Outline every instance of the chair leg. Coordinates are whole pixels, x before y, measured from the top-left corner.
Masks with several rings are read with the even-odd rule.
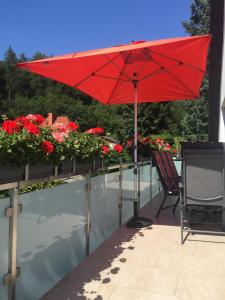
[[[167,197],[167,194],[165,194],[160,206],[157,212],[156,217],[157,219],[164,205],[165,201]]]
[[[183,231],[184,226],[183,221],[183,207],[181,204],[180,209],[180,215],[181,229],[181,244],[185,243],[184,242]]]
[[[179,202],[179,199],[181,198],[178,197],[176,202],[172,211],[174,213],[176,209]]]

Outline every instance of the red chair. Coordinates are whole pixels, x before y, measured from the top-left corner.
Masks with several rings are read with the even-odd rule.
[[[173,211],[174,213],[179,202],[179,182],[181,181],[181,177],[178,173],[172,157],[171,153],[167,151],[153,151],[153,156],[152,154],[154,164],[155,164],[162,186],[164,193],[164,197],[159,208],[157,212],[156,217],[158,217],[161,211],[161,210],[173,207]],[[168,206],[164,206],[166,200],[168,196],[176,196],[177,198],[176,203]]]

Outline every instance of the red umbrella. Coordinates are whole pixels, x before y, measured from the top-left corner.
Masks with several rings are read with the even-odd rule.
[[[206,65],[208,49],[211,39],[210,35],[168,39],[154,41],[140,41],[125,45],[114,46],[114,47],[81,52],[18,64],[18,67],[58,81],[86,93],[96,99],[105,104],[118,104],[133,103],[135,108],[134,129],[135,129],[134,136],[135,143],[134,158],[135,165],[134,172],[134,216],[137,221],[137,103],[146,102],[158,102],[191,99],[197,99],[199,96],[199,89],[206,70]]]

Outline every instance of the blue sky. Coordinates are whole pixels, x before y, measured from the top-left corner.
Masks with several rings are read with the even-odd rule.
[[[31,0],[2,0],[1,5],[0,32],[0,60],[3,59],[5,52],[10,45],[17,54],[24,52],[29,59],[37,50],[47,55],[56,55],[79,51],[104,47],[108,47],[119,44],[128,43],[133,40],[149,40],[182,36],[186,35],[181,23],[182,20],[187,20],[190,15],[190,8],[192,0],[113,0],[110,1],[106,0],[41,0],[37,1]]]

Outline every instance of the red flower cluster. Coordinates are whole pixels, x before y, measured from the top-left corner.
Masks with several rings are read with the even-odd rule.
[[[95,134],[102,135],[104,133],[104,129],[100,127],[95,127],[97,128],[92,128],[84,132],[90,134]]]
[[[52,143],[48,141],[44,140],[46,141],[42,141],[41,146],[44,152],[48,154],[52,153],[54,151],[54,147]]]
[[[34,124],[30,122],[28,122],[28,123],[24,125],[24,127],[29,133],[34,135],[38,135],[40,132],[39,128]]]
[[[64,142],[66,136],[67,138],[68,136],[68,134],[64,132],[52,132],[52,135],[55,140],[60,143],[63,142]]]
[[[113,149],[114,149],[114,151],[118,152],[120,154],[121,153],[123,149],[121,145],[120,144],[116,144]]]
[[[2,125],[2,129],[7,132],[7,133],[11,135],[11,134],[19,132],[19,127],[16,121],[10,120],[5,120]]]
[[[40,125],[44,123],[45,119],[42,115],[38,114],[32,115],[34,114],[30,114],[25,117],[32,122],[38,124],[36,125]]]
[[[171,147],[169,143],[168,142],[165,146],[164,150],[170,151],[171,149]]]
[[[104,145],[103,147],[102,145],[102,151],[103,155],[106,155],[109,151],[110,153],[110,149],[108,147]]]
[[[67,126],[68,129],[73,132],[77,131],[78,127],[79,128],[78,124],[77,124],[73,122],[69,122],[69,124]]]
[[[128,140],[126,146],[126,148],[130,148],[133,144],[133,140]]]
[[[14,120],[5,120],[2,125],[2,129],[6,131],[9,134],[18,133],[21,129],[25,128],[30,134],[37,135],[40,133],[40,129],[37,127],[40,125],[45,121],[44,117],[40,115],[31,115],[31,114],[27,116],[20,116],[18,117]]]
[[[29,119],[27,117],[23,116],[20,116],[16,118],[15,121],[20,127],[23,127],[29,123],[30,123]]]
[[[68,130],[66,126],[62,123],[55,123],[52,128],[53,128],[54,132],[55,131],[63,133],[61,132],[67,132]]]

